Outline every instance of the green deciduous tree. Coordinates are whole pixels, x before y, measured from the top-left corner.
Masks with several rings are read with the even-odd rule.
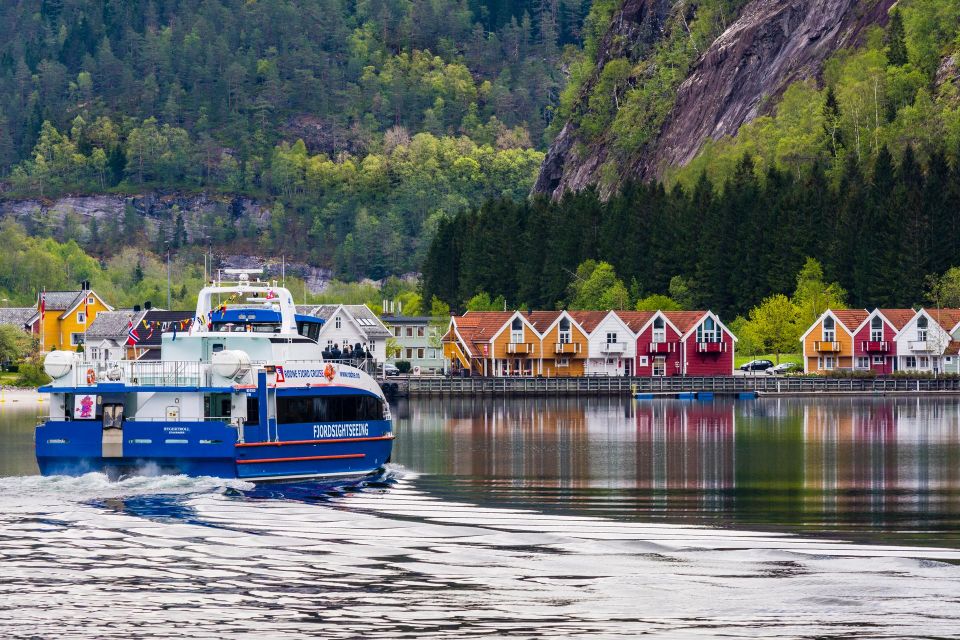
[[[797,309],[784,294],[776,294],[763,300],[761,304],[750,311],[749,322],[746,326],[746,333],[749,340],[753,340],[755,345],[759,347],[765,352],[774,353],[778,365],[781,353],[792,353],[799,349],[800,330],[797,321]]]

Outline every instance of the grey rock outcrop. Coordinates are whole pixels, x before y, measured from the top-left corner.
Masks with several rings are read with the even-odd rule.
[[[661,177],[667,168],[687,164],[707,140],[735,134],[742,125],[771,110],[787,87],[795,81],[818,77],[825,59],[838,49],[858,44],[871,25],[884,25],[894,0],[859,1],[855,0],[753,0],[744,7],[737,20],[718,37],[697,61],[678,91],[676,99],[658,135],[625,164],[617,167],[618,181],[604,185],[606,196],[626,178],[651,179]],[[600,173],[608,155],[607,141],[587,142],[580,140],[575,127],[569,122],[555,140],[544,162],[533,192],[558,197],[568,190],[575,191],[600,183]],[[615,18],[605,41],[615,42],[636,30],[625,26],[630,16],[651,17],[650,8],[655,4],[649,0],[627,0]],[[596,72],[593,81],[585,84],[582,95],[585,100],[596,79]],[[605,54],[601,52],[598,68],[602,68]]]
[[[212,214],[223,219],[236,220],[245,217],[257,228],[264,228],[269,223],[269,208],[254,200],[243,197],[224,197],[205,194],[188,195],[176,193],[168,194],[154,192],[131,196],[107,195],[66,196],[52,200],[27,199],[23,200],[0,200],[0,218],[12,218],[30,228],[43,218],[46,225],[57,226],[62,224],[64,217],[71,214],[77,216],[82,227],[86,227],[94,218],[102,225],[119,224],[129,207],[144,219],[148,232],[154,233],[163,225],[170,226],[179,212],[183,214],[188,240],[197,241],[204,232],[204,217]]]

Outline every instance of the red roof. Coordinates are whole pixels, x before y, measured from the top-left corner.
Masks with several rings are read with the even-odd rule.
[[[942,328],[949,332],[960,322],[960,309],[950,308],[942,309],[925,309],[929,316],[939,323]]]
[[[634,333],[638,333],[649,320],[654,316],[655,312],[647,311],[616,311],[618,316]]]
[[[562,312],[560,311],[531,311],[521,313],[524,317],[535,329],[540,335],[544,334],[549,327],[558,319]]]
[[[680,332],[683,335],[690,331],[706,314],[706,311],[667,311],[662,313]]]
[[[457,331],[466,343],[467,347],[476,355],[482,353],[482,343],[489,343],[490,339],[510,320],[515,312],[475,312],[471,311],[462,316],[453,318]]]
[[[915,309],[878,309],[879,313],[898,331],[902,329],[916,314]]]
[[[854,309],[834,310],[830,310],[837,320],[845,326],[852,334],[869,315],[869,312],[864,309]]]
[[[570,316],[588,333],[592,333],[609,313],[608,311],[571,311]]]

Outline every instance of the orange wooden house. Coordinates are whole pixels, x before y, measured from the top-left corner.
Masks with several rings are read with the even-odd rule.
[[[491,376],[534,376],[555,377],[582,376],[588,352],[588,335],[566,311],[546,311],[518,312],[470,312],[452,318],[447,332],[443,338],[444,356],[451,360],[453,371],[467,369],[472,375]]]
[[[816,373],[839,369],[853,369],[855,356],[854,337],[859,327],[871,315],[864,309],[834,310],[827,309],[801,337],[803,347],[804,369],[805,373]]]

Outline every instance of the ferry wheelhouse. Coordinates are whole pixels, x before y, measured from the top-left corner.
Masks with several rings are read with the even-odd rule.
[[[251,278],[255,271],[234,270],[235,283],[219,282],[200,291],[195,316],[187,330],[163,332],[159,361],[88,361],[79,353],[56,351],[47,355],[44,368],[53,381],[39,390],[50,395],[50,413],[35,430],[37,463],[43,475],[76,475],[98,470],[116,476],[157,473],[199,475],[255,480],[285,480],[374,474],[390,459],[393,437],[389,405],[377,382],[362,368],[323,360],[321,347],[316,343],[317,319],[297,316],[290,291]]]

